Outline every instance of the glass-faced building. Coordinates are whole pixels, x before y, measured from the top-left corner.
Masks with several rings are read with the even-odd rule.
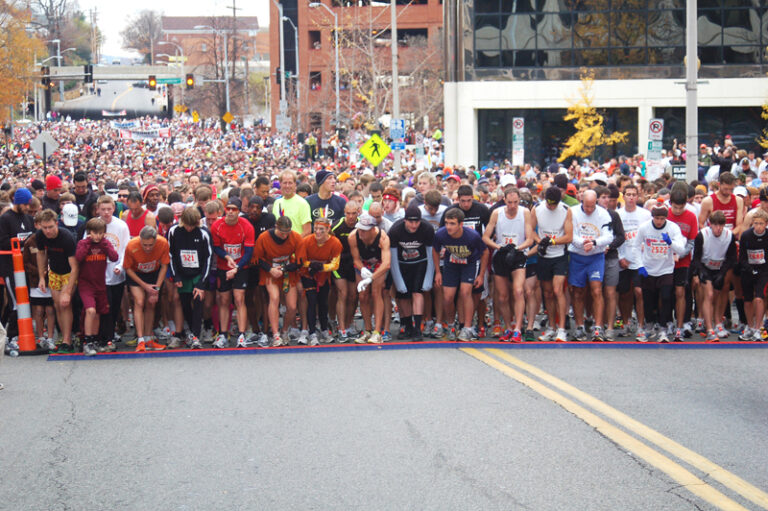
[[[684,141],[686,0],[444,0],[444,20],[446,39],[445,130],[447,163],[484,165],[512,158],[512,118],[524,117],[525,161],[544,164],[558,156],[565,140],[573,133],[573,125],[561,119],[582,85],[578,78],[585,68],[594,73],[593,102],[604,116],[607,130],[629,131],[629,138],[626,144],[604,149],[598,157],[646,152],[649,120],[656,117],[665,119],[664,146],[671,147],[673,138]],[[758,148],[755,140],[765,123],[760,116],[761,106],[768,98],[768,3],[764,0],[697,0],[699,75],[699,140],[710,145],[730,134],[741,148]]]

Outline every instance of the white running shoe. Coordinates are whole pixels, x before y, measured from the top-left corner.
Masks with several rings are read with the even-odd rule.
[[[317,334],[313,332],[313,333],[309,335],[309,345],[311,346],[315,346],[319,345],[319,341],[318,336]]]
[[[721,323],[716,326],[715,331],[718,337],[721,339],[727,338],[729,334],[727,330],[724,327],[722,323]]]
[[[567,342],[568,338],[566,329],[562,328],[558,328],[556,338],[555,337],[555,342]]]
[[[228,342],[226,336],[223,334],[219,334],[213,344],[213,347],[219,349],[227,348],[228,346]]]
[[[296,339],[296,342],[301,345],[307,345],[308,341],[308,331],[302,329]],[[289,335],[290,337],[290,332]]]
[[[552,328],[548,328],[544,333],[538,337],[538,340],[544,342],[550,342],[556,339],[556,333]]]
[[[245,335],[241,333],[238,337],[237,340],[236,347],[240,348],[244,348],[247,347],[246,339]]]

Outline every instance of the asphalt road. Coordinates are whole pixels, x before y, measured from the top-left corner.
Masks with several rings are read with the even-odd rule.
[[[109,81],[105,83],[93,83],[94,87],[101,90],[101,94],[85,94],[75,99],[61,103],[57,103],[55,108],[65,115],[69,113],[79,116],[84,113],[101,115],[102,111],[115,112],[126,110],[129,117],[153,113],[159,114],[162,110],[163,100],[159,91],[151,91],[147,88],[135,86],[130,81]],[[153,105],[152,97],[156,98]]]
[[[47,361],[46,357],[6,358],[0,368],[0,411],[1,509],[390,509],[678,510],[722,508],[695,495],[663,470],[542,394],[465,351],[451,349],[332,351],[231,356]],[[762,489],[768,489],[766,425],[768,421],[768,349],[612,349],[509,349],[501,351],[568,382]],[[673,459],[734,502],[753,510],[761,508],[730,488],[643,439],[653,449]],[[496,351],[475,352],[511,367]]]

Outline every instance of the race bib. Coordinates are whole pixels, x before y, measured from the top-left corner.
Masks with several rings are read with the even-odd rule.
[[[275,268],[281,268],[284,264],[288,262],[290,256],[286,255],[287,256],[281,256],[273,259],[272,262],[272,267]]]
[[[723,261],[719,261],[711,260],[706,262],[705,261],[705,266],[709,269],[717,271],[719,271],[722,266]]]
[[[143,273],[149,273],[154,272],[157,268],[157,261],[150,261],[152,262],[138,263],[137,267],[137,271]]]
[[[477,222],[475,221],[464,221],[463,224],[465,228],[472,229],[474,230],[477,224]]]
[[[669,250],[669,246],[666,242],[662,241],[652,241],[650,244],[650,251],[651,257],[661,259],[666,258]]]
[[[625,239],[626,241],[630,241],[636,238],[637,234],[638,231],[636,230],[632,231],[625,231]]]
[[[455,264],[468,264],[468,262],[467,258],[462,258],[458,257],[453,254],[450,254],[449,258],[449,262]]]
[[[509,236],[505,235],[503,237],[503,245],[508,245],[512,244],[517,245],[517,234],[514,234]]]
[[[223,247],[226,253],[234,259],[237,260],[241,257],[242,253],[242,244],[224,244]]]
[[[766,263],[765,257],[764,250],[760,249],[754,250],[747,250],[748,260],[749,264],[756,265],[761,265]]]
[[[182,267],[187,268],[199,268],[199,264],[198,253],[196,250],[180,250],[180,256]]]
[[[402,256],[403,260],[409,260],[418,259],[419,255],[419,251],[415,249],[407,249],[402,252]]]
[[[19,242],[23,242],[33,233],[29,232],[20,232],[15,236],[21,241]]]

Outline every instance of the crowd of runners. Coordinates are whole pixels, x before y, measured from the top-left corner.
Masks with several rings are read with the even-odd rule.
[[[408,146],[397,174],[390,159],[376,169],[365,162],[337,135],[316,141],[317,154],[297,138],[270,134],[269,130],[234,125],[224,132],[218,124],[164,121],[172,136],[140,140],[120,138],[119,130],[107,121],[63,121],[18,127],[0,157],[0,250],[10,250],[12,237],[21,239],[36,338],[41,349],[68,354],[80,349],[87,355],[129,347],[138,351],[212,347],[283,346],[291,344],[412,342],[429,338],[472,342],[486,338],[512,342],[627,341],[679,342],[689,338],[717,342],[733,332],[743,341],[766,340],[764,299],[768,285],[768,170],[765,159],[730,143],[699,148],[700,181],[673,180],[669,166],[688,155],[678,146],[653,173],[640,155],[599,162],[580,161],[513,167],[507,160],[479,168],[444,164],[440,136],[420,136],[420,150]],[[15,286],[11,255],[1,255],[0,272],[4,287],[2,321],[12,337],[17,334]],[[52,134],[60,146],[45,164],[33,152],[31,142],[42,130]],[[138,123],[150,128],[159,121],[144,119]]]

